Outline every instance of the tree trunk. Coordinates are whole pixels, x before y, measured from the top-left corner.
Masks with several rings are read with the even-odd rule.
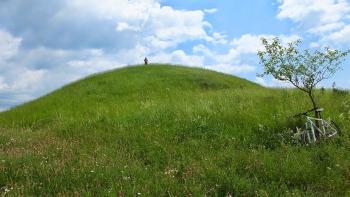
[[[311,92],[308,92],[308,94],[313,106],[313,109],[317,109],[318,107],[314,97],[313,92],[309,91]],[[318,114],[315,110],[315,117],[318,118]]]
[[[309,97],[312,102],[313,107],[315,111],[314,110],[315,116],[315,118],[319,119],[321,118],[320,114],[321,113],[317,111],[318,107],[318,106],[315,99],[312,91],[308,92]],[[315,132],[315,136],[317,140],[320,138],[320,134],[318,130],[316,128]],[[319,125],[319,121],[316,120],[315,123],[318,128],[319,128],[320,124]]]

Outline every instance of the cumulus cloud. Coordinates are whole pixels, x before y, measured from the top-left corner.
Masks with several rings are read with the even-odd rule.
[[[164,63],[180,64],[184,65],[193,66],[202,66],[204,61],[204,57],[202,56],[194,55],[190,55],[186,54],[183,50],[176,50],[171,53],[161,53],[151,57],[151,60],[155,62]]]
[[[278,0],[281,4],[279,7],[280,10],[277,16],[280,18],[289,18],[295,21],[302,22],[307,18],[311,17],[309,22],[317,25],[321,25],[334,23],[340,21],[344,16],[348,14],[350,10],[348,2],[345,0]]]
[[[320,37],[320,42],[327,44],[334,42],[340,44],[348,44],[347,39],[344,39],[343,35],[347,35],[348,28],[350,24],[349,20],[350,12],[350,3],[346,0],[278,0],[280,4],[279,8],[279,12],[277,16],[280,19],[290,19],[298,24],[301,29],[306,32]],[[313,46],[316,46],[314,42]]]
[[[198,10],[196,11],[190,11],[174,10],[172,7],[164,6],[157,10],[153,10],[151,15],[154,20],[151,20],[148,27],[154,30],[154,35],[161,40],[180,41],[185,41],[191,39],[206,39],[208,36],[205,30],[206,27],[212,27],[208,22],[204,21],[204,13]]]
[[[269,34],[263,35],[265,34],[260,35],[244,34],[239,38],[235,38],[231,43],[231,45],[235,47],[234,48],[242,53],[256,53],[258,49],[259,50],[264,50],[261,39],[264,38],[270,40],[276,37],[278,37],[281,41],[284,44],[295,41],[301,38],[297,35],[267,35]]]
[[[241,37],[233,39],[231,42],[231,47],[228,51],[227,53],[221,54],[210,52],[210,50],[204,46],[197,46],[197,47],[193,49],[198,52],[201,52],[205,54],[210,57],[212,57],[218,62],[226,64],[234,62],[237,63],[237,62],[241,62],[245,55],[253,55],[255,56],[258,50],[262,50],[264,49],[261,41],[261,38],[271,39],[277,36],[275,35],[259,35],[245,34],[241,36]],[[282,43],[287,43],[299,39],[300,37],[296,35],[292,35],[288,36],[284,35],[276,35],[281,39]]]
[[[123,64],[114,61],[114,58],[104,54],[103,50],[92,49],[80,50],[74,50],[52,49],[42,47],[31,49],[23,49],[21,45],[22,38],[16,37],[7,31],[1,29],[0,34],[0,83],[0,108],[5,109],[10,106],[16,105],[37,97],[62,85],[69,82],[80,78],[89,74],[113,68],[119,67]]]
[[[259,65],[258,60],[256,55],[258,50],[263,50],[264,48],[261,41],[261,38],[271,39],[277,36],[275,35],[260,35],[244,34],[238,38],[234,38],[230,43],[230,48],[225,52],[219,53],[213,50],[202,44],[193,47],[193,53],[199,55],[205,56],[204,63],[205,67],[209,69],[215,70],[230,74],[249,73],[255,72],[257,70],[256,65]],[[288,43],[300,39],[300,37],[296,35],[278,35],[282,43]]]
[[[218,32],[214,32],[210,38],[209,36],[206,40],[211,43],[215,44],[219,44],[226,45],[228,43],[227,36],[223,34]]]
[[[8,32],[2,29],[0,29],[0,62],[3,61],[7,60],[10,58],[11,58],[16,55],[19,49],[22,39],[17,37],[15,37]]]
[[[292,88],[293,86],[289,83],[284,81],[280,81],[270,77],[271,78],[266,78],[256,77],[255,82],[263,86],[268,87],[277,87],[288,88]]]
[[[240,65],[224,64],[216,64],[212,65],[206,65],[204,66],[205,68],[217,71],[219,71],[224,73],[233,74],[250,73],[256,71],[256,67],[254,66],[249,65],[245,64]]]
[[[207,33],[205,28],[211,28],[211,24],[204,20],[205,13],[200,10],[177,10],[168,6],[163,6],[156,0],[134,0],[130,1],[126,0],[107,0],[102,3],[98,0],[72,0],[67,2],[66,7],[62,10],[60,15],[71,15],[70,12],[84,14],[84,16],[96,16],[98,19],[103,20],[113,21],[116,23],[115,27],[116,31],[122,34],[126,32],[134,31],[140,35],[137,39],[137,41],[154,49],[173,47],[182,42],[201,39],[205,40],[212,39]]]
[[[18,58],[20,52],[20,48],[22,39],[14,36],[10,33],[2,29],[0,32],[0,93],[5,92],[28,91],[33,90],[40,81],[40,78],[44,75],[45,71],[44,69],[37,70],[28,68],[21,66],[16,65],[16,58]]]
[[[97,0],[65,0],[61,1],[55,0],[48,4],[43,0],[24,1],[18,0],[0,2],[0,24],[2,28],[0,34],[0,108],[5,108],[9,106],[23,102],[41,95],[67,83],[90,74],[127,65],[139,63],[146,56],[151,57],[151,62],[166,62],[189,65],[203,65],[203,57],[177,49],[179,44],[189,41],[195,41],[217,43],[223,43],[225,38],[220,33],[207,33],[212,30],[211,24],[204,20],[206,11],[198,10],[178,10],[168,6],[162,6],[159,0],[107,0],[102,2]]]
[[[13,104],[17,104],[25,101],[31,99],[41,94],[38,92],[39,87],[42,87],[42,80],[47,70],[42,69],[38,70],[29,69],[24,67],[17,68],[1,72],[4,76],[0,76],[0,102],[5,99],[9,102]],[[0,107],[4,107],[4,103],[0,103]]]
[[[258,50],[263,50],[264,48],[262,44],[261,38],[271,39],[275,37],[279,37],[280,38],[282,43],[287,43],[299,39],[300,37],[296,35],[259,35],[245,34],[241,36],[241,37],[233,39],[231,42],[231,47],[229,51],[227,53],[223,54],[216,54],[212,55],[216,60],[221,62],[223,63],[242,62],[243,58],[247,58],[247,55],[252,55],[256,56]]]
[[[116,30],[120,32],[121,31],[128,31],[126,30],[135,31],[139,31],[140,29],[140,28],[136,26],[132,26],[125,22],[119,22],[116,27]]]
[[[218,10],[219,9],[213,8],[209,9],[204,9],[204,12],[210,14],[216,13]]]
[[[7,89],[8,87],[8,85],[5,81],[4,77],[0,77],[0,91],[3,90]]]
[[[149,57],[151,63],[168,63],[198,66],[231,74],[248,73],[255,73],[259,69],[256,51],[262,48],[260,37],[273,38],[270,34],[263,35],[245,34],[233,39],[222,33],[216,32],[214,27],[205,18],[207,14],[216,13],[218,9],[190,10],[181,10],[168,6],[163,6],[161,0],[53,0],[48,4],[46,0],[12,0],[1,2],[0,11],[0,73],[0,108],[5,108],[37,97],[55,89],[65,84],[90,74],[123,66],[140,63],[145,56]],[[342,1],[323,0],[329,6],[329,2],[336,2],[330,11],[321,6],[304,10],[313,3],[306,4],[300,1],[301,7],[295,7],[298,14],[293,13],[288,6],[299,6],[288,0],[280,0],[279,18],[283,19],[288,18],[307,27],[309,32],[325,32],[332,41],[341,40],[348,36],[347,22],[341,18],[347,13],[347,4]],[[321,17],[321,22],[303,22],[312,18],[313,13],[324,14],[335,14],[331,17]],[[300,37],[293,35],[279,35],[283,42],[292,41]]]
[[[148,17],[151,11],[160,7],[159,0],[104,0],[103,2],[96,0],[67,0],[66,5],[67,9],[75,10],[75,11],[79,10],[92,15],[96,16],[100,18],[117,20],[142,21],[147,20]]]
[[[60,1],[56,0],[48,4],[43,0],[34,0],[29,2],[18,0],[1,2],[0,15],[2,25],[10,30],[14,34],[23,38],[23,47],[30,48],[43,46],[48,48],[67,49],[99,48],[112,49],[117,49],[132,48],[140,42],[151,45],[154,42],[165,42],[167,46],[175,46],[180,43],[190,40],[204,40],[213,39],[206,31],[207,28],[212,28],[210,23],[204,20],[205,12],[200,10],[178,10],[168,6],[161,6],[159,0],[107,0],[102,2],[98,0],[64,0]],[[31,6],[30,10],[26,9]]]
[[[343,28],[338,31],[330,33],[327,37],[323,38],[323,40],[322,41],[330,43],[329,42],[337,43],[338,45],[347,44],[345,45],[350,46],[350,23]]]
[[[37,70],[35,70],[24,69],[15,73],[17,73],[17,80],[14,80],[12,85],[10,87],[14,89],[33,89],[37,87],[41,81],[41,79],[47,71],[43,69]]]

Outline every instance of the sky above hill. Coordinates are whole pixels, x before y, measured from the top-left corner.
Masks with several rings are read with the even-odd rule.
[[[149,58],[151,63],[168,63],[202,67],[239,76],[267,86],[281,86],[285,85],[271,78],[258,78],[255,74],[263,72],[256,55],[258,49],[262,49],[260,37],[270,38],[277,36],[286,42],[302,39],[306,48],[319,48],[325,46],[344,50],[350,48],[350,0],[247,0],[243,1],[221,0],[124,0],[33,0],[29,1],[19,0],[1,0],[0,5],[0,109],[5,109],[41,96],[63,85],[93,73],[135,64],[142,63],[145,56]],[[343,64],[344,69],[333,78],[321,85],[330,87],[334,80],[339,87],[350,89],[350,60]]]

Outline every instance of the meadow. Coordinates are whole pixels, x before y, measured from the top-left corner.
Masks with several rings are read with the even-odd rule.
[[[350,94],[346,91],[336,91],[329,89],[317,90],[316,95],[320,104],[325,110],[322,116],[331,118],[341,127],[342,135],[329,140],[324,140],[312,145],[301,145],[291,138],[293,128],[302,126],[304,120],[292,119],[292,115],[311,109],[311,104],[307,95],[295,89],[267,88],[237,77],[203,69],[166,65],[151,65],[147,66],[133,66],[94,75],[66,86],[36,100],[0,113],[0,193],[9,196],[231,196],[350,196]]]

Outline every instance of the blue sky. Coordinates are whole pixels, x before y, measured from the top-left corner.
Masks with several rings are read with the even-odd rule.
[[[345,50],[350,48],[350,0],[250,0],[242,1],[222,0],[218,1],[210,0],[76,0],[33,0],[29,1],[17,0],[2,0],[0,4],[0,111],[46,94],[66,84],[94,73],[140,63],[146,55],[154,63],[171,63],[202,67],[243,77],[266,86],[284,86],[286,85],[271,78],[259,78],[255,75],[263,70],[255,54],[261,47],[260,37],[271,38],[277,36],[286,42],[302,39],[305,47],[317,49],[325,46]],[[344,69],[333,78],[320,85],[329,87],[334,80],[338,87],[350,89],[350,80],[348,76],[350,72],[349,59],[342,65]]]

